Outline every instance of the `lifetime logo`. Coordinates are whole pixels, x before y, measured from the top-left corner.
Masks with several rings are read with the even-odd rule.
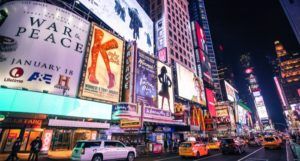
[[[19,78],[23,76],[24,72],[24,70],[23,69],[19,67],[14,67],[16,68],[12,68],[9,73],[12,78]]]

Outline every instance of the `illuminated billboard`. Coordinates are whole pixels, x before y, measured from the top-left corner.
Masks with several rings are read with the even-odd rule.
[[[198,108],[194,106],[192,106],[190,112],[190,126],[191,130],[195,131],[204,130],[205,130],[205,126],[203,112],[201,109],[202,108]]]
[[[88,0],[79,0],[80,4],[81,3],[110,27],[128,41],[136,40],[139,48],[148,53],[153,54],[154,45],[153,38],[153,22],[136,0],[92,0],[94,1]]]
[[[257,111],[258,117],[259,115],[260,120],[267,119],[268,119],[268,115],[264,101],[262,96],[258,96],[260,97],[255,97],[254,102],[255,102],[255,106]]]
[[[228,100],[234,102],[238,100],[236,100],[236,96],[237,90],[236,89],[231,86],[233,85],[231,85],[226,81],[224,81],[225,88],[227,96],[227,98]]]
[[[25,89],[30,90],[60,95],[75,97],[77,93],[80,75],[90,23],[76,15],[62,8],[46,3],[34,1],[11,1],[0,6],[0,11],[7,14],[7,17],[3,18],[0,27],[0,84],[9,88]]]
[[[206,92],[207,100],[207,104],[210,116],[215,117],[216,117],[216,113],[215,106],[216,101],[215,96],[212,90],[207,88],[205,88]]]
[[[195,102],[196,102],[205,106],[206,104],[205,92],[204,87],[203,80],[200,78],[196,76],[190,71],[184,67],[176,63],[177,74],[177,78],[178,90],[179,96],[192,101]]]
[[[197,40],[197,43],[198,51],[195,53],[198,54],[196,57],[199,57],[201,65],[201,69],[198,69],[200,72],[201,70],[204,77],[204,79],[205,79],[210,82],[212,81],[211,72],[211,67],[210,62],[208,56],[208,51],[206,42],[206,38],[203,30],[201,26],[196,22],[195,23],[195,28]]]
[[[111,120],[112,106],[108,104],[74,98],[61,96],[42,93],[29,91],[19,90],[0,88],[0,112],[15,112],[26,113],[43,114],[74,117],[100,119]]]
[[[157,63],[156,59],[140,50],[138,50],[137,55],[136,61],[135,84],[135,93],[136,97],[135,98],[135,102],[138,103],[143,102],[145,106],[156,107],[157,107],[157,66],[156,68]]]
[[[157,80],[158,102],[158,106],[156,106],[160,109],[169,111],[172,113],[174,113],[174,100],[173,85],[174,87],[172,80],[172,71],[170,67],[164,64],[159,61],[157,61]]]
[[[93,24],[91,28],[91,38],[87,52],[88,52],[86,56],[87,60],[84,69],[84,78],[82,83],[80,97],[93,99],[105,101],[114,103],[119,102],[120,98],[120,93],[122,73],[122,69],[124,53],[124,41],[107,31],[94,24]]]
[[[238,116],[237,121],[241,124],[245,125],[247,122],[247,110],[245,110],[242,106],[238,105],[237,107],[237,111],[238,115],[236,116]]]

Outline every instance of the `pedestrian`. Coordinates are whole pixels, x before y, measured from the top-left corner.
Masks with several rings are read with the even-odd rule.
[[[17,157],[17,153],[19,152],[21,145],[21,139],[19,136],[14,143],[12,149],[12,150],[10,154],[6,160],[6,161],[10,161],[10,160],[14,161],[15,157],[17,161],[18,160],[20,159]]]
[[[30,145],[31,145],[30,155],[29,156],[28,161],[38,161],[38,154],[40,151],[42,147],[42,142],[40,138],[41,137],[37,137],[36,139],[32,141]]]

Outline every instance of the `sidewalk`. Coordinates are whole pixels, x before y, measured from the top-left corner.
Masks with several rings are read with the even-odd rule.
[[[72,151],[49,151],[48,154],[44,154],[40,153],[39,157],[42,158],[48,158],[54,160],[61,160],[66,159],[66,160],[70,159]],[[28,160],[29,154],[30,153],[18,153],[18,158],[21,160]],[[0,154],[0,161],[2,161],[6,160],[9,154]]]

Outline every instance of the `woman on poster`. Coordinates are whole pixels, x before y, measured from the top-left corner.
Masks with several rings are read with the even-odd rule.
[[[161,69],[159,76],[158,74],[158,79],[161,84],[161,89],[158,94],[162,97],[162,102],[161,107],[163,110],[164,103],[164,99],[166,98],[168,102],[169,111],[171,111],[170,102],[170,98],[169,89],[172,85],[172,82],[170,78],[167,74],[167,70],[165,66],[164,65]]]

